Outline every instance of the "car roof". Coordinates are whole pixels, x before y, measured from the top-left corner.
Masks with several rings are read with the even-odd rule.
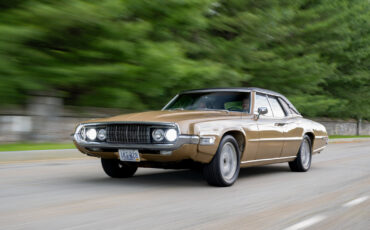
[[[182,91],[181,94],[186,93],[192,93],[211,92],[247,92],[254,91],[263,93],[277,95],[282,96],[284,96],[274,91],[269,90],[255,87],[226,87],[224,88],[209,88],[197,89]]]
[[[188,90],[180,92],[180,94],[198,93],[213,92],[250,92],[252,91],[265,94],[281,97],[289,106],[292,109],[297,113],[300,114],[298,111],[290,101],[283,95],[274,91],[260,88],[254,87],[227,87],[223,88],[208,88],[198,89]]]

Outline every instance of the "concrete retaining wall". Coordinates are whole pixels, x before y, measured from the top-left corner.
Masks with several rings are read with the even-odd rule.
[[[23,141],[54,142],[63,142],[72,140],[70,134],[74,131],[75,125],[82,121],[94,118],[106,117],[131,112],[126,110],[83,107],[73,107],[63,106],[62,100],[56,98],[52,98],[41,96],[32,99],[30,104],[23,108],[19,107],[7,108],[0,109],[0,143]],[[359,131],[359,135],[370,135],[370,123],[363,120],[359,126],[356,120],[345,120],[322,118],[313,119],[323,124],[327,129],[329,135],[355,135]]]
[[[107,117],[130,112],[125,110],[106,108],[77,107],[69,106],[64,106],[61,98],[46,95],[46,96],[34,96],[27,105],[23,107],[14,107],[0,108],[0,143],[24,141],[43,142],[65,142],[71,140],[71,133],[74,131],[75,125],[82,121],[89,120],[95,118]]]
[[[326,128],[329,135],[357,135],[357,133],[360,135],[370,135],[370,123],[367,121],[361,121],[359,124],[357,120],[352,119],[346,120],[336,119],[320,118],[316,118],[312,120],[314,120],[324,125]]]

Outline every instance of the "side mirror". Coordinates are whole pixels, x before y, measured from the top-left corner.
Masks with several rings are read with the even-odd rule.
[[[258,109],[258,113],[259,115],[263,115],[268,113],[268,111],[267,107],[259,107]]]
[[[259,119],[259,116],[262,115],[269,113],[268,112],[268,111],[267,107],[259,107],[258,110],[257,118],[255,119]]]

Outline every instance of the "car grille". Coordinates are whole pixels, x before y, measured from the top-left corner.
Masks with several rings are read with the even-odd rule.
[[[108,125],[106,130],[107,132],[107,137],[106,142],[110,143],[129,144],[150,144],[151,142],[150,131],[150,126],[148,125],[136,124],[116,124],[112,125]]]

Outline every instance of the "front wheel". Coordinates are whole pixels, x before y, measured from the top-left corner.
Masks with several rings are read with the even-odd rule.
[[[204,176],[208,183],[211,185],[222,187],[231,186],[236,180],[238,176],[240,169],[240,153],[237,142],[234,137],[229,135],[224,137],[221,141],[217,151],[214,157],[210,163],[204,166],[203,171]]]
[[[136,172],[138,167],[135,165],[120,161],[121,160],[115,159],[103,159],[102,157],[101,161],[104,172],[109,176],[113,178],[123,178],[132,177],[135,173]]]
[[[309,170],[311,165],[312,153],[312,147],[311,140],[309,136],[305,135],[302,141],[299,151],[295,160],[291,162],[289,162],[289,166],[291,170],[291,171],[298,172],[305,172]]]

